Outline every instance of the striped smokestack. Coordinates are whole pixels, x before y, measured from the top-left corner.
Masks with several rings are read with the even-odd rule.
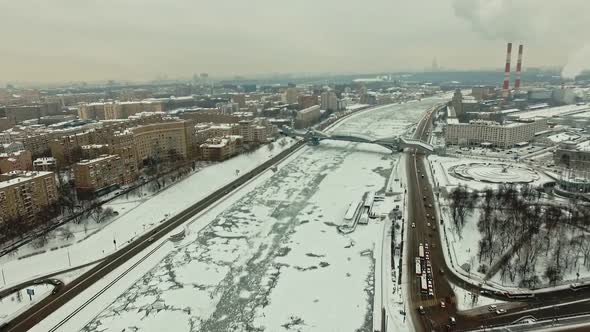
[[[502,95],[504,99],[507,99],[509,95],[510,69],[511,55],[512,47],[512,43],[508,43],[507,46],[507,51],[505,69],[505,75],[503,85],[503,91]]]
[[[518,56],[516,71],[515,90],[517,92],[519,92],[521,84],[521,74],[522,66],[523,48],[523,44],[519,45]]]

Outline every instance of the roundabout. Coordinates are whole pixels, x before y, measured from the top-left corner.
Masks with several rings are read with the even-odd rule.
[[[539,174],[531,168],[519,166],[520,165],[501,163],[490,163],[482,162],[480,163],[472,163],[456,165],[449,169],[449,173],[454,176],[461,179],[490,183],[512,183],[516,184],[521,183],[532,183],[540,178]]]

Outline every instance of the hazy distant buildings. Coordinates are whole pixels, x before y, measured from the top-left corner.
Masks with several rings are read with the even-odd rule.
[[[282,97],[283,102],[287,104],[297,104],[298,102],[299,90],[295,87],[288,87],[283,94]]]
[[[232,102],[237,104],[239,108],[245,108],[246,106],[246,95],[244,94],[232,94],[231,97]]]
[[[78,115],[80,119],[89,120],[102,120],[125,119],[136,114],[146,112],[162,112],[165,110],[165,106],[163,102],[156,100],[152,101],[148,100],[147,101],[113,102],[80,104],[78,110]]]
[[[319,105],[319,99],[317,95],[299,95],[297,99],[298,107],[300,109],[305,109],[311,107],[315,105]]]

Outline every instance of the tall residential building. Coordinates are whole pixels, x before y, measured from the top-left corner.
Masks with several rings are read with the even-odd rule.
[[[138,171],[138,162],[137,155],[133,133],[129,130],[114,132],[112,136],[107,139],[110,154],[118,155],[122,160],[124,169],[131,174],[136,174]]]
[[[78,115],[80,119],[89,120],[103,120],[106,118],[105,113],[105,103],[89,103],[85,104],[80,104],[78,110]]]
[[[14,172],[7,175],[0,175],[0,223],[15,218],[22,218],[26,221],[32,221],[42,210],[42,208],[56,202],[58,198],[54,172]]]
[[[334,112],[339,110],[338,109],[338,99],[336,93],[333,91],[326,91],[321,94],[321,109]]]
[[[298,103],[298,99],[299,91],[296,87],[288,87],[283,94],[283,102],[287,104],[296,104]]]
[[[118,155],[103,155],[98,158],[90,160],[84,160],[75,164],[73,168],[74,172],[74,177],[76,189],[80,192],[89,193],[93,193],[101,189],[117,184],[121,185],[131,183],[137,178],[137,173],[133,174],[124,168],[123,161]]]
[[[134,136],[134,141],[136,149],[137,162],[141,163],[149,157],[166,159],[172,151],[185,158],[189,157],[192,150],[193,130],[193,122],[181,120],[183,121],[172,121],[147,125],[131,128]]]
[[[305,109],[311,107],[315,105],[319,105],[319,99],[317,95],[299,95],[297,100],[299,109]]]

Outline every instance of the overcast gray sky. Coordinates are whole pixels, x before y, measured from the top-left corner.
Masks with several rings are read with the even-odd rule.
[[[435,56],[442,67],[463,69],[498,68],[503,64],[506,40],[525,41],[525,66],[565,65],[570,58],[587,58],[573,55],[588,42],[585,16],[590,10],[590,0],[431,0],[427,1],[387,0],[344,1],[340,0],[153,0],[8,0],[0,2],[1,42],[0,81],[47,81],[124,79],[135,80],[154,79],[158,74],[173,77],[189,77],[194,73],[207,72],[214,77],[271,73],[370,72],[392,70],[420,70],[429,66]]]

